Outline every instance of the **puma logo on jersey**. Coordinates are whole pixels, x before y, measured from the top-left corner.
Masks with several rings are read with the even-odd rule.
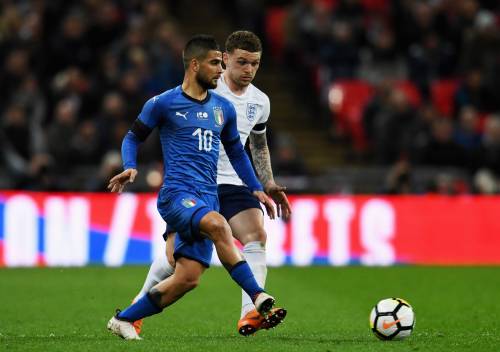
[[[180,112],[176,112],[176,116],[179,116],[185,119],[186,121],[187,119],[187,117],[186,117],[189,112],[182,113]]]

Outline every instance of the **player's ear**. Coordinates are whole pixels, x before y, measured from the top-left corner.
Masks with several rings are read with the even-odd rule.
[[[197,59],[195,58],[192,59],[190,64],[194,72],[198,72],[199,70],[199,63]]]
[[[223,60],[224,66],[228,67],[227,66],[227,62],[228,63],[229,56],[227,52],[224,52],[223,55]]]

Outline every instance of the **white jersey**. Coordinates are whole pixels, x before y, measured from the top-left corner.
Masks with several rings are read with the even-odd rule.
[[[270,111],[270,101],[267,95],[252,84],[248,86],[244,94],[240,96],[234,94],[230,89],[224,80],[224,76],[220,76],[215,92],[229,100],[234,105],[237,115],[237,126],[242,143],[244,146],[250,133],[254,133],[261,134],[266,132],[265,128],[261,130],[256,130],[252,131],[257,124],[266,123],[269,117]],[[219,184],[245,185],[237,175],[230,162],[222,144],[221,143],[219,152],[217,182]]]

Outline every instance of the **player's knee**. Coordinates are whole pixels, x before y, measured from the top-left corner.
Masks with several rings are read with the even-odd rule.
[[[252,233],[253,236],[251,240],[252,241],[260,242],[265,245],[266,243],[267,238],[267,234],[265,230],[262,228],[261,228],[257,231]]]
[[[168,256],[167,259],[170,266],[175,270],[176,264],[176,262],[173,256]]]
[[[221,217],[212,218],[206,222],[206,231],[210,236],[210,237],[214,242],[218,241],[231,240],[231,230],[227,222]]]
[[[238,238],[243,245],[246,245],[247,243],[254,242],[260,242],[264,245],[266,244],[267,236],[267,234],[263,227],[259,229],[251,232],[246,233]]]

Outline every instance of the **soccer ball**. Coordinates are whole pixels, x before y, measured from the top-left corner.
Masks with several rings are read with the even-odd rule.
[[[409,336],[412,332],[415,325],[415,315],[410,304],[404,300],[399,298],[387,298],[378,302],[372,310],[370,314],[370,326],[375,336],[383,340],[401,340]]]

